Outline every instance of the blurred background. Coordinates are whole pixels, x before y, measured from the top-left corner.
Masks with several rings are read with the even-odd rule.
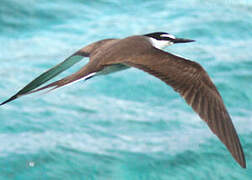
[[[56,0],[52,1],[22,0],[1,0],[0,5],[0,101],[4,101],[41,73],[60,62],[80,48],[94,41],[107,38],[121,38],[132,35],[161,31],[168,32],[178,37],[194,39],[196,43],[181,44],[168,47],[167,51],[180,55],[198,62],[206,69],[220,91],[241,140],[247,161],[247,169],[243,169],[236,163],[222,143],[212,134],[207,126],[191,109],[177,93],[158,79],[136,69],[132,69],[106,76],[97,77],[85,82],[81,82],[44,95],[38,94],[24,97],[0,107],[1,124],[0,129],[0,179],[83,179],[114,180],[215,179],[252,179],[252,173],[252,70],[252,12],[252,2],[247,0],[209,0],[205,2],[198,0],[184,0],[179,2],[175,0],[154,0],[150,1],[138,0],[91,0]],[[88,59],[84,60],[59,77],[60,78],[79,69]]]

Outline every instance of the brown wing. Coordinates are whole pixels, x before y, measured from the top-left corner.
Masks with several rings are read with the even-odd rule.
[[[87,70],[86,68],[82,69],[74,74],[55,82],[36,90],[34,90],[50,80],[59,74],[68,69],[75,64],[80,61],[85,57],[89,57],[94,54],[98,51],[100,47],[109,45],[109,44],[118,40],[114,39],[104,39],[106,40],[101,40],[90,44],[82,48],[73,54],[62,62],[43,73],[29,83],[23,88],[14,95],[12,96],[8,99],[0,104],[0,106],[12,101],[22,96],[48,88],[53,87],[57,88],[78,80],[92,72],[91,70]]]
[[[245,157],[237,134],[230,117],[226,109],[222,99],[218,91],[215,86],[206,72],[199,64],[165,52],[155,48],[153,48],[147,52],[147,54],[143,55],[131,60],[130,57],[125,63],[125,64],[138,68],[155,76],[163,81],[167,84],[171,86],[174,90],[178,92],[201,118],[207,123],[210,128],[219,138],[225,145],[232,155],[240,165],[244,168],[246,167]]]
[[[88,57],[94,53],[98,50],[99,50],[99,48],[106,45],[106,46],[113,42],[118,41],[118,39],[103,39],[105,40],[101,40],[90,44],[84,47],[75,53],[75,54],[80,55],[87,57],[88,55]]]

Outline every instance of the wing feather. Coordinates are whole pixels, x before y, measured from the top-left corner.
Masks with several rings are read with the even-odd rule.
[[[8,99],[0,104],[0,106],[5,104],[18,98],[24,95],[29,94],[35,92],[39,91],[38,90],[34,90],[43,84],[47,82],[59,74],[68,69],[78,62],[82,60],[84,57],[88,57],[92,54],[96,53],[99,48],[100,47],[112,42],[116,41],[116,39],[105,39],[90,44],[82,48],[66,59],[62,62],[43,73],[29,83],[23,88],[14,95],[12,96]],[[57,81],[46,86],[42,88],[40,88],[40,90],[55,86],[59,87],[64,85],[58,85],[66,82],[66,78],[68,83],[63,84],[65,85],[68,84],[77,80],[78,79],[69,81],[71,80],[68,78],[73,78],[73,76],[77,77],[76,73],[75,75],[65,78],[60,81]],[[83,72],[83,76],[88,75],[88,72]]]
[[[138,68],[157,77],[169,85],[183,97],[186,101],[193,109],[208,125],[214,134],[216,134],[230,152],[236,161],[244,168],[246,167],[245,159],[242,147],[238,136],[232,122],[230,117],[226,109],[223,101],[217,89],[213,83],[205,70],[197,63],[165,52],[158,49],[153,49],[148,51],[147,55],[140,56],[134,59],[129,58],[125,60],[125,64],[131,66]]]
[[[77,55],[73,55],[71,56],[59,64],[50,69],[43,73],[33,80],[23,88],[14,95],[2,103],[0,105],[3,105],[9,102],[14,100],[19,97],[26,94],[35,89],[41,85],[47,82],[51,79],[58,75],[78,62],[82,59],[83,59],[83,56]]]

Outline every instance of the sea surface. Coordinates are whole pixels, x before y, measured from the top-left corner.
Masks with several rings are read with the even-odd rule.
[[[35,180],[39,179],[127,180],[196,180],[200,179],[221,180],[252,180],[252,174],[252,0],[185,0],[181,1],[173,0],[55,0],[0,0],[0,98],[1,102],[7,99],[44,71],[60,62],[80,48],[94,41],[107,38],[121,38],[133,35],[161,31],[168,32],[176,36],[197,40],[193,43],[179,44],[166,48],[166,51],[197,61],[206,69],[222,96],[238,133],[244,150],[247,162],[247,169],[240,168],[225,147],[176,92],[170,87],[156,78],[134,68],[106,76],[102,76],[45,94],[29,95],[0,107],[0,179]],[[58,79],[76,71],[89,60],[84,60],[55,79]]]

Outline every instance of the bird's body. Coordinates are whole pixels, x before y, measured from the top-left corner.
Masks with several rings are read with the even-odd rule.
[[[22,89],[16,94],[1,104],[2,105],[21,96],[49,88],[52,90],[80,80],[86,80],[99,75],[104,75],[126,69],[130,67],[134,67],[144,71],[160,79],[170,86],[183,97],[186,101],[193,109],[208,125],[214,134],[216,134],[239,164],[245,168],[246,164],[244,154],[239,139],[227,110],[219,93],[206,71],[197,63],[169,53],[160,49],[175,43],[182,43],[191,42],[194,40],[181,39],[167,33],[157,32],[159,33],[152,33],[139,36],[132,36],[122,39],[107,39],[95,42],[81,49],[58,65],[47,71],[38,77]],[[89,57],[89,62],[77,72],[60,80],[54,82],[40,88],[38,87],[81,60],[84,57]]]

